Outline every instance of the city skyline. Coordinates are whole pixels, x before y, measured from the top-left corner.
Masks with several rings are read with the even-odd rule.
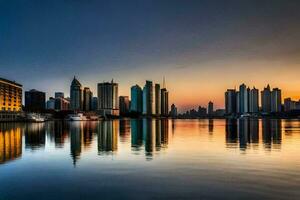
[[[24,85],[24,90],[36,89],[51,94],[57,90],[62,91],[69,96],[69,87],[68,83],[74,75],[80,78],[83,85],[89,86],[92,91],[96,92],[96,83],[113,78],[120,83],[119,92],[121,96],[129,96],[131,86],[137,83],[141,84],[145,80],[162,80],[165,75],[170,94],[170,102],[175,103],[181,111],[200,105],[205,105],[210,100],[214,102],[216,108],[224,108],[223,91],[242,82],[252,87],[263,88],[267,83],[282,89],[284,97],[300,98],[300,81],[297,75],[300,71],[299,64],[299,41],[300,29],[297,22],[300,17],[298,9],[300,2],[291,0],[287,3],[283,1],[232,1],[220,2],[191,0],[187,5],[184,1],[172,1],[172,3],[156,1],[141,2],[135,1],[126,2],[116,1],[105,4],[101,1],[77,2],[61,1],[25,2],[8,1],[1,4],[0,13],[3,40],[0,49],[0,72],[1,76],[10,80],[16,80]]]

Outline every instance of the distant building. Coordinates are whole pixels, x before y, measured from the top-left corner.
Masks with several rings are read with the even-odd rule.
[[[45,92],[38,91],[38,90],[33,89],[29,91],[26,91],[25,94],[25,109],[26,111],[35,112],[41,112],[45,110],[46,100],[46,96]]]
[[[155,114],[157,115],[161,115],[161,93],[160,84],[155,84]]]
[[[249,109],[250,113],[258,113],[259,111],[259,93],[258,88],[257,90],[254,86],[254,88],[250,90],[249,101]]]
[[[118,116],[119,114],[119,105],[118,88],[118,84],[113,82],[113,80],[110,82],[98,83],[98,109],[102,115],[109,115]]]
[[[246,113],[250,112],[249,111],[249,91],[250,89],[245,86],[247,85],[243,84],[241,86],[240,84],[239,91],[239,111],[241,114]]]
[[[266,88],[265,87],[263,91],[261,91],[261,100],[262,108],[262,112],[266,113],[270,113],[271,111],[271,92],[269,84],[268,84]]]
[[[62,92],[55,92],[55,98],[64,98],[64,93]]]
[[[173,118],[176,118],[178,114],[177,112],[177,108],[173,103],[171,106],[170,116]]]
[[[129,113],[129,103],[130,105],[129,97],[127,96],[120,96],[119,99],[119,105],[120,115],[128,115]]]
[[[198,117],[206,117],[207,115],[207,109],[204,107],[199,106],[198,109],[198,115],[197,113]]]
[[[225,109],[218,109],[214,112],[214,116],[221,117],[223,117],[225,114]]]
[[[92,111],[94,111],[98,110],[98,97],[92,97]]]
[[[20,84],[6,79],[0,78],[0,105],[1,111],[21,111],[22,109],[22,85]]]
[[[70,91],[70,104],[71,110],[82,110],[82,87],[80,82],[79,82],[75,76],[71,84]]]
[[[69,110],[70,108],[70,101],[67,99],[62,97],[58,97],[56,98],[55,99],[55,110],[62,111]]]
[[[161,89],[161,115],[164,116],[168,116],[169,112],[169,94],[166,88],[162,88],[164,89]]]
[[[208,106],[208,115],[211,116],[214,114],[213,102],[209,101]]]
[[[237,93],[235,89],[228,89],[225,93],[225,106],[226,114],[229,115],[236,114],[237,102],[236,104],[237,97],[236,93]]]
[[[281,112],[282,103],[281,96],[281,90],[277,88],[274,88],[271,93],[271,112]]]
[[[292,111],[290,110],[295,110],[296,108],[296,102],[291,100],[291,98],[285,98],[284,101],[284,111],[287,112]]]
[[[240,113],[240,93],[238,90],[236,93],[236,113]]]
[[[50,110],[54,110],[55,108],[55,98],[51,97],[50,97],[48,101],[46,103],[46,109]]]
[[[83,110],[86,111],[91,111],[92,109],[92,100],[93,94],[89,88],[87,87],[85,87],[83,91]]]
[[[140,86],[136,85],[131,87],[131,101],[130,110],[131,112],[141,114],[143,111],[143,92]]]
[[[143,89],[143,114],[146,115],[152,115],[153,111],[153,86],[152,81],[149,81],[147,80],[145,85]]]

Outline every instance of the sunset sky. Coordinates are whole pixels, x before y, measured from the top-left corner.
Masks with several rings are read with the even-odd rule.
[[[98,82],[114,80],[119,83],[119,95],[130,95],[130,86],[137,84],[143,86],[146,79],[161,83],[165,75],[170,95],[170,103],[175,103],[181,111],[200,105],[206,106],[208,101],[212,100],[218,109],[224,107],[224,91],[228,88],[233,88],[242,83],[261,89],[268,83],[273,87],[280,87],[283,91],[283,97],[300,98],[300,1],[294,0],[225,1],[211,0],[204,1],[200,0],[140,0],[132,1],[68,0],[30,1],[0,0],[0,77],[15,80],[23,85],[24,91],[33,88],[47,92],[47,97],[53,96],[55,91],[62,91],[69,95],[69,89],[72,78],[75,74],[82,84],[91,88],[96,96],[96,86]]]

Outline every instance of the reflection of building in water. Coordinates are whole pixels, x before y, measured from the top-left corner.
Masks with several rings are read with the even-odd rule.
[[[236,147],[237,143],[238,143],[237,126],[237,120],[235,119],[226,119],[226,130],[225,128],[226,134],[226,143],[228,147]]]
[[[119,124],[117,120],[113,120],[111,121],[105,121],[99,122],[98,147],[98,151],[99,153],[104,152],[112,152],[117,150],[118,140],[118,136]]]
[[[13,160],[22,156],[22,136],[21,129],[14,126],[15,125],[9,124],[0,124],[0,164]]]
[[[213,133],[214,124],[214,120],[213,119],[209,119],[208,122],[208,131],[209,133]]]
[[[55,147],[58,148],[62,148],[64,146],[65,140],[67,137],[68,139],[69,129],[69,125],[63,121],[55,121],[53,122],[54,130],[54,137]]]
[[[45,146],[45,124],[43,123],[31,123],[26,125],[25,134],[25,148],[28,148],[33,150],[41,148]]]
[[[245,149],[247,147],[247,143],[249,139],[249,131],[250,133],[249,126],[249,120],[247,119],[239,119],[238,122],[238,127],[239,135],[238,133],[239,138],[239,142],[240,146],[241,149]]]
[[[84,148],[88,148],[87,149],[91,147],[92,142],[93,138],[93,134],[96,132],[97,124],[94,122],[82,122],[83,128],[83,144]]]
[[[143,139],[145,144],[145,148],[146,156],[152,157],[153,147],[153,127],[152,119],[143,118]]]
[[[162,125],[161,124],[161,120],[156,120],[155,123],[155,146],[157,151],[159,151],[161,147],[161,129]]]
[[[72,156],[74,167],[76,164],[77,160],[79,160],[81,152],[82,132],[81,134],[82,126],[81,122],[72,122],[70,125],[70,137],[71,143],[70,141],[71,158]]]
[[[142,120],[138,119],[132,119],[131,122],[131,145],[133,148],[133,150],[139,150],[139,147],[141,147],[143,142],[143,124]]]
[[[121,142],[125,142],[129,139],[130,135],[130,120],[121,120],[119,121],[120,125],[119,128],[120,140]]]
[[[262,120],[262,127],[263,141],[265,145],[265,148],[271,148],[271,145],[273,142],[274,146],[272,147],[276,148],[280,148],[281,143],[282,131],[281,119],[266,119]]]
[[[167,146],[168,142],[168,137],[169,127],[169,123],[168,119],[162,119],[161,122],[161,143],[164,147]]]
[[[256,119],[237,119],[239,120],[231,119],[227,119],[226,122],[226,142],[228,147],[236,147],[237,142],[239,142],[239,146],[242,150],[247,148],[249,144],[254,144],[251,146],[256,147],[259,141],[259,121]]]

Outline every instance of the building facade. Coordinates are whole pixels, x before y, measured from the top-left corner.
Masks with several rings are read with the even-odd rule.
[[[22,85],[12,81],[1,78],[0,79],[0,105],[1,111],[21,111],[22,109]]]
[[[119,105],[120,115],[125,116],[123,115],[128,115],[129,113],[129,108],[130,104],[129,97],[127,96],[120,96],[119,99]]]
[[[31,112],[42,112],[45,110],[46,102],[46,96],[45,92],[38,91],[38,90],[33,89],[29,91],[26,91],[25,94],[25,110]]]
[[[214,114],[213,102],[209,101],[208,106],[208,115],[211,116]]]
[[[278,88],[274,88],[271,93],[271,112],[272,112],[276,113],[281,112],[282,108],[281,110],[282,105],[281,94],[281,90]]]
[[[159,115],[157,116],[161,115],[161,93],[160,84],[155,84],[155,115]]]
[[[271,111],[271,92],[269,84],[268,83],[267,87],[264,88],[262,92],[261,90],[261,102],[262,112],[266,113],[270,113]]]
[[[118,84],[113,82],[113,80],[110,82],[98,83],[98,109],[103,116],[109,115],[118,116],[119,114],[119,107],[118,88]]]
[[[227,115],[228,115],[236,114],[236,109],[237,107],[236,102],[237,98],[236,91],[235,89],[228,89],[225,93],[225,110]]]
[[[168,116],[169,114],[169,94],[166,88],[162,88],[164,89],[161,89],[161,115],[164,116]]]
[[[71,84],[70,91],[70,106],[71,110],[82,110],[82,86],[80,82],[74,76],[74,78]]]
[[[258,88],[257,90],[254,86],[254,88],[250,90],[249,99],[249,112],[252,113],[258,113],[259,111],[259,93]]]
[[[83,91],[83,110],[86,111],[91,111],[92,109],[92,100],[93,94],[91,90],[89,89],[91,88],[85,87]]]
[[[239,113],[244,114],[244,113],[248,113],[249,111],[249,91],[250,89],[245,86],[247,85],[243,84],[241,86],[240,84],[239,91]]]
[[[153,113],[153,86],[152,81],[149,81],[147,80],[145,85],[143,89],[143,114],[146,115],[152,115]]]
[[[140,114],[143,112],[143,92],[140,86],[138,85],[136,85],[131,87],[131,99],[130,112]]]

